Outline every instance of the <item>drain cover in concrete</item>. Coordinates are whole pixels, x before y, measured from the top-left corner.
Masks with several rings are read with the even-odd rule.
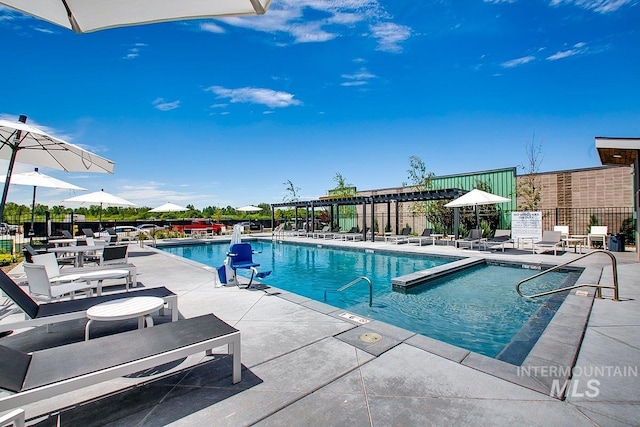
[[[364,333],[359,336],[359,338],[363,341],[369,343],[374,343],[378,342],[382,340],[382,336],[380,334],[374,333]]]

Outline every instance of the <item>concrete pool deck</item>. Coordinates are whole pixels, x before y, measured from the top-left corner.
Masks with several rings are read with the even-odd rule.
[[[146,287],[166,286],[179,295],[180,316],[186,318],[212,312],[242,332],[243,382],[231,385],[229,358],[222,354],[215,357],[193,356],[176,365],[159,367],[159,374],[143,373],[133,378],[121,378],[23,407],[30,424],[48,426],[60,421],[61,425],[153,426],[164,425],[354,425],[359,426],[382,425],[637,425],[640,418],[640,382],[637,376],[640,357],[640,265],[634,252],[617,253],[621,302],[611,302],[611,293],[605,290],[605,299],[594,301],[565,401],[489,373],[492,369],[477,369],[489,358],[376,321],[362,325],[339,315],[345,311],[276,289],[254,290],[218,286],[214,269],[150,248],[131,244],[129,260],[138,267],[138,281]],[[340,246],[439,254],[447,256],[477,256],[513,262],[558,264],[579,256],[570,251],[558,256],[513,250],[493,253],[456,249],[451,246],[413,246],[366,242],[319,241]],[[82,339],[84,321],[54,325],[48,334],[43,328],[17,332],[0,340],[5,345],[25,349]],[[607,256],[596,255],[580,261],[578,265],[602,269],[601,283],[613,283]],[[551,353],[547,360],[541,359],[535,368],[543,371],[555,365]],[[379,334],[383,339],[372,343],[359,338],[364,333]],[[290,237],[293,242],[320,243],[312,239]],[[121,328],[135,328],[135,321],[122,323]],[[555,377],[553,372],[542,372],[543,376]],[[157,323],[169,320],[157,317]]]

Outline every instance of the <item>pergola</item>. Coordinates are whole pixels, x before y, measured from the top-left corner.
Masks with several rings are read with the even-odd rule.
[[[303,208],[305,211],[306,218],[315,218],[315,208],[320,208],[346,206],[361,206],[364,220],[363,233],[363,239],[366,240],[367,220],[367,206],[369,206],[370,224],[373,225],[375,220],[375,209],[377,204],[385,203],[388,207],[387,209],[388,221],[390,223],[391,210],[390,206],[392,202],[396,203],[395,217],[396,229],[398,228],[398,204],[404,202],[414,202],[444,200],[452,200],[466,193],[466,190],[458,189],[444,189],[440,190],[413,191],[390,194],[381,194],[365,196],[350,196],[344,197],[334,196],[330,196],[321,199],[306,201],[293,201],[274,204],[271,204],[272,214],[272,229],[275,221],[275,210],[279,208],[295,208],[295,221],[297,229],[298,209]],[[315,231],[315,221],[311,221],[311,231]],[[455,232],[457,237],[457,231],[458,217],[455,222],[456,226]],[[456,209],[454,214],[458,215],[458,209]]]

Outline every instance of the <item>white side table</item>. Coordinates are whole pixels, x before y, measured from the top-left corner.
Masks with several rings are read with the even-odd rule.
[[[126,279],[126,292],[130,291],[129,290],[130,282],[130,277],[129,270],[121,269],[110,269],[106,270],[100,270],[84,273],[78,273],[79,279],[77,280],[83,280],[87,282],[88,287],[92,288],[91,283],[93,280],[97,280],[96,294],[99,296],[102,294],[102,284],[104,280],[109,279],[119,279],[123,278]]]
[[[138,318],[138,328],[143,328],[146,322],[147,327],[153,326],[153,320],[150,314],[164,307],[164,300],[160,297],[144,296],[142,297],[134,297],[114,300],[101,303],[89,308],[86,313],[88,321],[85,327],[85,340],[89,340],[89,327],[93,321],[115,321],[133,318]]]

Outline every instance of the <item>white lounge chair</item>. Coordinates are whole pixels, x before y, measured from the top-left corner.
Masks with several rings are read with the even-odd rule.
[[[66,300],[47,303],[39,303],[31,297],[0,269],[0,289],[24,314],[25,320],[15,321],[5,318],[0,323],[0,333],[5,331],[51,324],[72,320],[86,318],[86,310],[92,306],[106,301],[137,296],[156,296],[164,299],[171,311],[172,321],[178,321],[178,299],[176,294],[164,287],[157,287],[134,290],[127,293],[113,293],[106,295],[83,298],[72,300]]]
[[[562,233],[559,231],[543,231],[543,234],[541,240],[537,242],[534,242],[534,254],[537,250],[541,251],[537,253],[542,253],[548,250],[553,249],[555,256],[558,248],[563,248],[562,240],[561,239]]]
[[[212,355],[212,349],[227,344],[227,352],[233,357],[231,380],[233,384],[241,382],[241,343],[240,332],[212,314],[197,317],[116,334],[27,353],[0,345],[0,388],[9,392],[0,394],[0,413],[61,394],[97,384],[149,368],[182,359],[203,351],[208,355]]]

